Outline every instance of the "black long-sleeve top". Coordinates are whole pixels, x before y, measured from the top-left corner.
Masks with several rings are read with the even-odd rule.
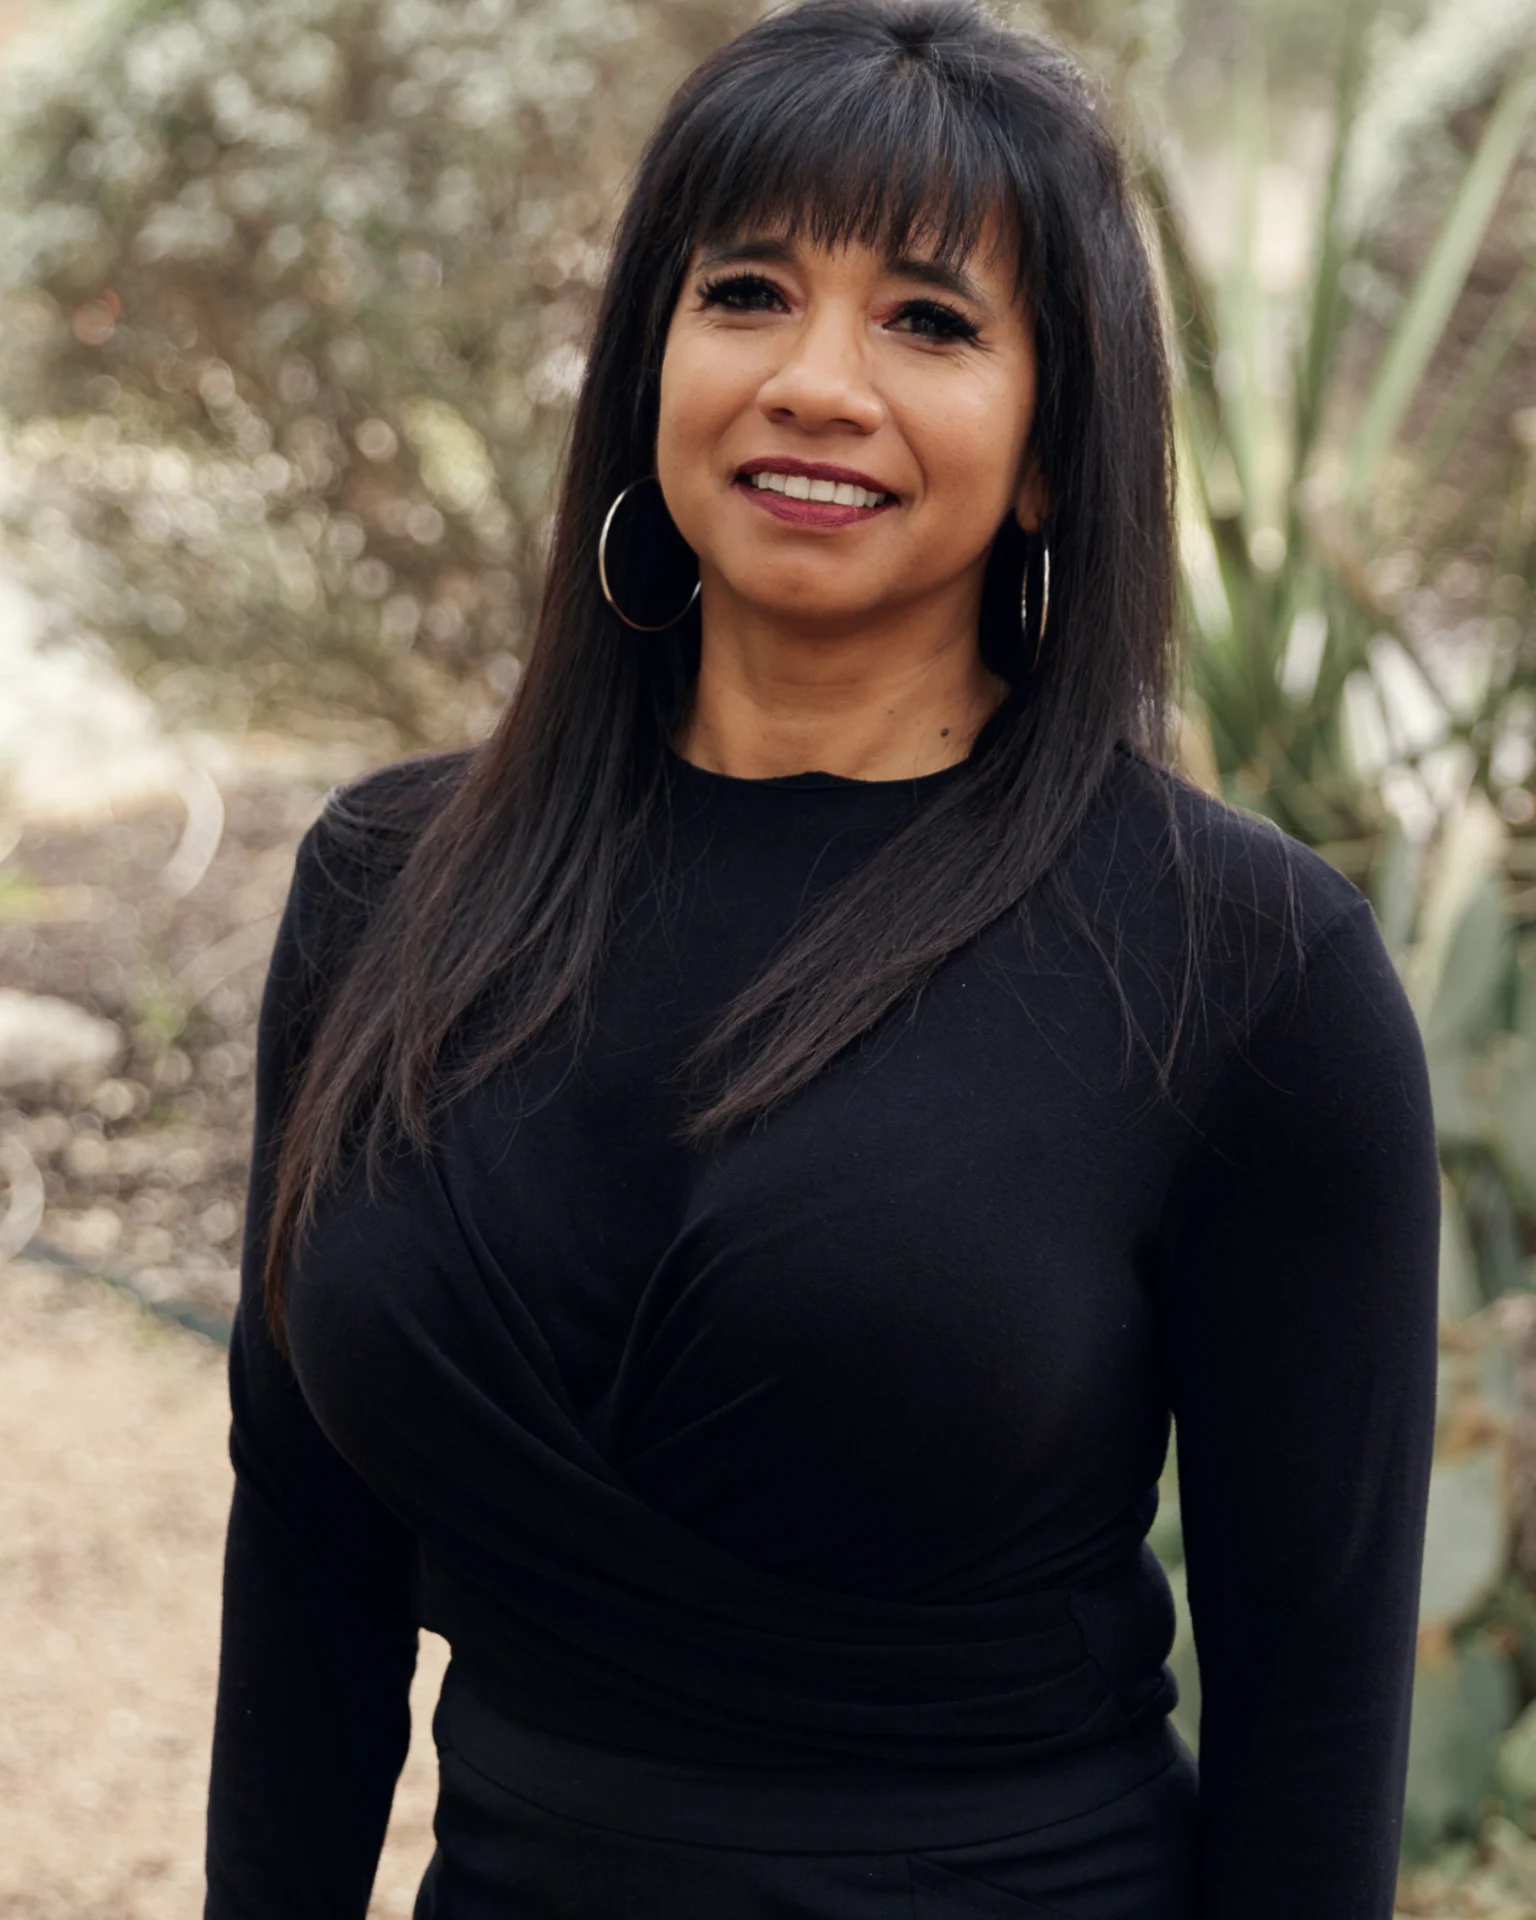
[[[379,896],[367,849],[322,818],[303,843],[263,1002],[245,1284],[231,1355],[234,1468],[209,1829],[210,1920],[336,1920],[363,1914],[407,1733],[417,1625],[446,1634],[458,1669],[501,1708],[541,1728],[617,1748],[727,1762],[976,1765],[1085,1746],[1170,1709],[1171,1600],[1146,1541],[1173,1416],[1202,1697],[1200,1920],[1388,1919],[1392,1905],[1433,1408],[1438,1177],[1423,1050],[1366,901],[1323,860],[1122,753],[1049,885],[951,957],[920,993],[767,1119],[705,1152],[681,1144],[680,1060],[816,901],[959,773],[872,784],[820,774],[738,781],[669,756],[664,797],[624,885],[588,1028],[561,1026],[448,1112],[430,1157],[400,1155],[378,1192],[353,1175],[324,1204],[287,1283],[291,1365],[264,1326],[259,1280],[275,1130],[323,997]],[[1186,927],[1171,850],[1170,804],[1208,910],[1200,991],[1167,1088],[1128,1031],[1114,979],[1144,1034],[1167,1033]],[[373,776],[389,792],[425,778],[411,764]]]

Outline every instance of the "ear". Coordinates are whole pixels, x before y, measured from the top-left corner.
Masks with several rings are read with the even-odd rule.
[[[1037,533],[1047,519],[1049,511],[1049,496],[1043,478],[1035,461],[1031,458],[1028,462],[1014,501],[1014,515],[1021,529],[1027,533]]]

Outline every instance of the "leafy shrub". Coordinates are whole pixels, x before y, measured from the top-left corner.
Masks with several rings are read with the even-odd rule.
[[[729,5],[673,0],[237,0],[116,0],[12,66],[0,105],[0,411],[13,425],[0,485],[0,521],[47,600],[107,637],[174,707],[237,697],[270,709],[356,707],[428,736],[460,733],[469,706],[504,695],[536,588],[549,490],[611,220],[639,143],[679,75],[742,21]]]

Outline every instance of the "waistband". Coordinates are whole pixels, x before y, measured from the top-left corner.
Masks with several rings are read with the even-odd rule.
[[[1089,1747],[998,1767],[945,1768],[846,1763],[786,1769],[690,1762],[596,1746],[529,1726],[488,1702],[450,1665],[433,1724],[436,1745],[488,1782],[547,1811],[606,1830],[657,1839],[777,1852],[873,1853],[961,1845],[1034,1831],[1094,1810],[1154,1779],[1188,1751],[1165,1717]]]

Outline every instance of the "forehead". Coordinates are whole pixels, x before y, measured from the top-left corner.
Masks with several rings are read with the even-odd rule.
[[[863,256],[885,270],[914,275],[963,294],[974,289],[1005,301],[1023,293],[1020,250],[1009,226],[996,211],[989,211],[970,233],[947,232],[934,220],[915,221],[904,231],[829,231],[813,219],[777,215],[755,223],[737,222],[695,242],[689,258],[695,267],[715,261],[781,261],[794,264],[816,256]]]

